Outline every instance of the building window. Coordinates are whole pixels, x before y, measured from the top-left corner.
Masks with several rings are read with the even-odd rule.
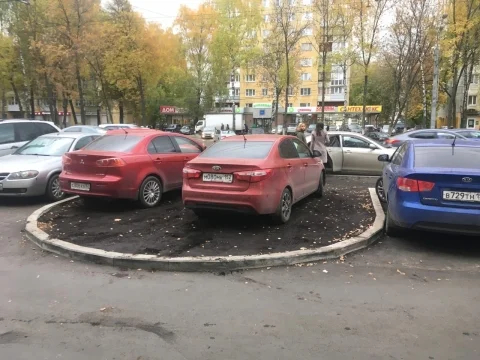
[[[300,103],[300,107],[310,107],[310,103]]]
[[[262,1],[263,7],[268,7],[268,2],[270,1],[266,0],[264,0]]]
[[[304,96],[308,96],[311,95],[311,89],[309,88],[301,88],[300,91],[300,95]]]
[[[8,105],[17,105],[16,99],[14,98],[9,98],[8,101]]]
[[[263,30],[262,31],[262,36],[265,38],[269,36],[270,31],[266,29],[265,29]]]
[[[269,15],[267,14],[265,15],[264,16],[264,22],[267,23],[269,22]]]
[[[245,77],[245,81],[248,82],[255,82],[255,75],[253,74],[247,74]]]
[[[289,96],[293,95],[293,88],[291,87],[289,87],[287,92]]]
[[[246,36],[247,39],[252,39],[256,38],[256,31],[252,30],[253,31],[248,32]]]
[[[240,75],[239,74],[235,74],[235,82],[239,82],[240,80]]]
[[[313,62],[312,63],[312,59],[308,58],[301,59],[301,63],[300,61],[302,67],[311,67]]]
[[[303,35],[306,36],[311,36],[313,34],[313,30],[310,28],[305,28],[303,31]]]
[[[344,80],[342,79],[340,80],[332,80],[331,83],[332,86],[344,85]]]
[[[477,96],[475,95],[472,95],[468,96],[468,105],[477,105]]]
[[[312,49],[312,44],[310,43],[302,43],[301,46],[301,50],[304,51],[311,51]]]
[[[303,5],[311,5],[312,3],[312,1],[310,0],[303,0]]]
[[[343,92],[343,87],[330,87],[329,89],[328,87],[326,93],[329,94],[342,94]]]
[[[302,73],[301,76],[301,80],[304,81],[308,81],[312,79],[311,73]]]
[[[240,96],[240,89],[239,88],[235,88],[234,91],[234,96]]]
[[[480,80],[480,76],[479,74],[475,74],[472,76],[471,83],[474,84],[479,84]]]
[[[249,107],[251,107],[249,108],[253,107],[253,103],[248,103],[244,106]]]
[[[306,12],[303,16],[303,20],[308,21],[312,20],[313,18],[312,13],[310,12]]]
[[[262,82],[268,82],[268,76],[264,74],[262,76]]]
[[[288,107],[293,107],[293,103],[288,103]]]
[[[268,89],[266,88],[262,88],[262,96],[268,96]]]
[[[246,95],[247,97],[251,97],[255,96],[255,89],[246,89]]]

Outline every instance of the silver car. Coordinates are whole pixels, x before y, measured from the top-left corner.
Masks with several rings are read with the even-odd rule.
[[[384,142],[390,146],[397,147],[401,146],[404,142],[409,141],[414,141],[420,139],[450,139],[452,140],[456,138],[464,140],[467,140],[467,137],[457,132],[451,130],[435,129],[423,129],[419,130],[415,130],[411,131],[391,137]]]
[[[340,131],[336,132],[328,132],[330,142],[327,147],[328,157],[328,161],[326,168],[334,172],[340,172],[354,174],[381,175],[384,164],[378,161],[378,156],[384,154],[392,156],[396,149],[390,147],[386,147],[379,143],[360,134],[351,132]],[[310,145],[311,135],[306,136],[307,144]]]
[[[213,139],[215,134],[215,128],[211,126],[208,126],[203,129],[201,136],[202,139]]]
[[[58,177],[62,170],[62,157],[66,152],[79,150],[97,138],[102,136],[97,134],[75,133],[61,133],[43,135],[17,149],[14,153],[0,158],[0,197],[11,197],[20,196],[24,197],[45,195],[50,201],[57,201],[62,199],[64,195],[60,188]]]
[[[62,132],[80,132],[92,134],[98,134],[102,135],[106,134],[107,130],[104,129],[97,126],[79,125],[73,125],[75,126],[70,126],[62,130]]]

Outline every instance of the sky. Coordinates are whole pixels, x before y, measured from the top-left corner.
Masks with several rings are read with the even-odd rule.
[[[134,10],[142,14],[145,19],[150,22],[155,22],[161,24],[164,29],[172,25],[177,15],[180,6],[183,5],[196,9],[201,2],[201,0],[130,0]],[[108,0],[102,0],[102,4],[105,4],[109,2]]]

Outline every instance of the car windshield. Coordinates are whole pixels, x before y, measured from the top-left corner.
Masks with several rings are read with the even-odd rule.
[[[480,169],[479,163],[471,160],[476,159],[480,157],[480,147],[448,146],[443,147],[415,147],[415,167],[425,167],[429,168],[434,167],[454,169],[467,168]]]
[[[83,149],[91,151],[101,151],[124,152],[128,152],[132,150],[143,138],[142,136],[128,135],[106,135],[89,144],[85,147]]]
[[[57,137],[39,137],[32,141],[19,148],[13,155],[27,155],[50,156],[61,156],[69,150],[74,140],[73,138]]]
[[[272,147],[274,142],[272,141],[246,141],[220,141],[205,150],[199,157],[204,158],[223,158],[246,159],[262,159],[266,158]]]
[[[458,133],[466,137],[466,138],[470,138],[479,139],[480,137],[480,131],[459,131]]]
[[[183,126],[182,129],[189,129],[189,127],[187,126]]]
[[[348,126],[352,129],[360,129],[360,126],[357,124],[352,124]]]

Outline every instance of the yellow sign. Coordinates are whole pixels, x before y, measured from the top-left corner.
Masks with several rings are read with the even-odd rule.
[[[382,111],[382,106],[380,105],[367,105],[366,108],[366,112],[369,113],[381,113]],[[346,112],[349,113],[362,113],[363,111],[363,106],[361,105],[359,106],[348,106]],[[339,106],[337,111],[341,113],[344,112],[345,107],[343,106]]]

